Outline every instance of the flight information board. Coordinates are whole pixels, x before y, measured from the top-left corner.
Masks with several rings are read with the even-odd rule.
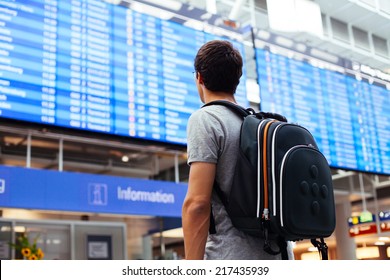
[[[261,107],[262,111],[269,111],[278,112],[286,116],[289,121],[303,125],[311,131],[317,142],[319,147],[332,167],[384,174],[390,174],[390,88],[386,88],[385,83],[381,84],[373,82],[373,79],[366,79],[356,70],[343,68],[346,71],[337,71],[318,66],[309,59],[295,59],[267,48],[256,48],[258,79],[260,85]]]
[[[79,0],[61,1],[57,0],[27,1],[0,1],[0,117],[22,120],[65,127],[178,144],[186,144],[186,126],[189,115],[201,106],[194,80],[193,60],[199,47],[207,41],[222,38],[175,23],[131,10],[127,7],[109,4],[99,0]],[[246,78],[244,73],[236,94],[238,102],[247,107],[246,92]],[[244,48],[242,44],[230,40],[239,51],[244,55]]]

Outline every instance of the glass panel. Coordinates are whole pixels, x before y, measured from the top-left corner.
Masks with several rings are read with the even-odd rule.
[[[84,259],[91,259],[91,244],[99,244],[108,249],[103,252],[107,251],[107,255],[104,259],[122,260],[126,258],[124,252],[125,245],[123,241],[124,239],[124,234],[123,227],[115,225],[85,225],[79,224],[75,226],[75,245],[76,249],[75,254],[75,259],[81,260]]]
[[[24,227],[24,231],[16,232],[16,236],[21,236],[19,235],[24,234],[29,238],[30,244],[36,240],[37,247],[41,248],[44,254],[43,259],[48,260],[58,259],[67,260],[71,259],[70,246],[70,226],[66,225],[42,224],[19,223],[16,225],[21,226],[20,229]],[[21,256],[15,255],[16,259]]]
[[[12,225],[11,222],[0,222],[0,260],[6,260],[11,259],[11,249],[10,244],[12,240],[12,233],[11,229]]]

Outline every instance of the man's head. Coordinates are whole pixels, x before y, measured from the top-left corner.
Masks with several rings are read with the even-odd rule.
[[[239,83],[239,80],[242,74],[243,60],[238,50],[234,48],[232,44],[228,41],[218,40],[214,40],[206,43],[200,48],[195,58],[194,65],[196,75],[200,74],[203,84],[208,90],[216,92],[226,92],[234,94]]]

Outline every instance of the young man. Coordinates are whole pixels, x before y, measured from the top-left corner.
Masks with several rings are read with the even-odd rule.
[[[239,136],[242,119],[225,106],[214,105],[204,107],[192,114],[188,122],[187,134],[188,142],[188,163],[190,167],[188,190],[183,206],[182,216],[184,236],[185,254],[185,259],[280,259],[281,255],[273,256],[263,251],[264,242],[259,238],[247,235],[235,228],[232,224],[219,198],[213,190],[214,179],[225,194],[229,192],[234,173],[236,158],[239,151]],[[194,61],[195,71],[195,80],[201,101],[207,103],[216,100],[226,100],[236,104],[234,95],[242,73],[243,62],[240,53],[227,41],[214,40],[204,44],[199,50]],[[217,233],[209,234],[210,216],[211,207]]]

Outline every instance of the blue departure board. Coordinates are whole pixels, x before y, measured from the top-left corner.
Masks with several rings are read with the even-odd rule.
[[[186,144],[186,122],[191,113],[201,106],[194,80],[193,60],[199,47],[207,41],[222,38],[202,31],[195,30],[172,21],[165,20],[137,12],[126,7],[95,0],[79,0],[61,1],[57,0],[21,1],[0,1],[0,117],[65,127],[177,144]],[[249,105],[246,99],[246,78],[245,71],[236,94],[238,102],[245,106]],[[229,39],[244,55],[243,44]]]
[[[261,110],[278,112],[286,116],[289,121],[303,125],[311,131],[317,142],[320,149],[328,160],[330,166],[337,168],[363,171],[384,174],[390,174],[390,88],[386,88],[385,84],[374,83],[373,80],[361,78],[357,70],[343,68],[346,71],[336,71],[310,63],[310,59],[295,59],[274,51],[270,48],[256,48],[258,78],[260,86]]]

